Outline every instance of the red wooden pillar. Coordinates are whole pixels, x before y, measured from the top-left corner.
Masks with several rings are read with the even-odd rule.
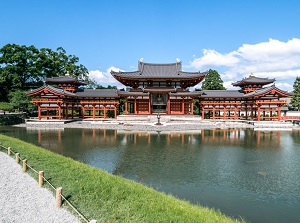
[[[104,119],[106,119],[106,105],[104,105]]]
[[[258,105],[257,112],[258,113],[257,116],[257,121],[260,122],[260,106],[262,105]]]
[[[38,119],[41,120],[41,104],[39,102],[38,107]]]
[[[117,119],[117,110],[115,105],[114,110],[114,119]]]
[[[59,105],[58,114],[59,120],[61,120],[61,105]]]
[[[128,98],[126,98],[125,105],[125,114],[128,114]]]
[[[65,110],[66,114],[65,116],[67,120],[68,118],[68,103],[66,103],[66,112]]]
[[[182,106],[182,110],[181,114],[184,114],[184,97],[182,97],[182,101],[181,106]]]
[[[72,120],[74,117],[74,104],[72,102],[72,112],[71,110],[72,116]]]
[[[213,121],[215,118],[215,106],[213,104],[213,111],[212,109],[213,115]]]
[[[279,104],[278,106],[278,112],[277,110],[278,117],[278,121],[281,121],[281,108]]]
[[[223,117],[225,121],[226,119],[226,105],[224,104],[223,113]]]
[[[85,115],[85,109],[83,104],[82,106],[82,118],[84,119],[85,118],[84,113]]]
[[[151,114],[151,104],[150,95],[149,93],[148,104],[148,114]]]
[[[167,114],[171,114],[171,109],[170,111],[171,107],[170,104],[171,102],[170,95],[168,94],[167,108]]]
[[[194,99],[192,97],[191,101],[191,105],[189,106],[191,106],[191,110],[190,114],[192,114],[193,116],[194,110]]]
[[[137,109],[136,96],[134,99],[134,114],[137,114]]]
[[[92,107],[92,118],[95,119],[95,104],[93,104]]]
[[[202,105],[201,104],[202,112],[202,119],[203,121],[205,117],[204,114],[205,114],[204,107],[206,106]],[[200,106],[199,105],[199,107],[200,107]]]
[[[234,120],[238,119],[237,118],[237,114],[236,116],[237,110],[237,105],[235,105],[234,108]]]

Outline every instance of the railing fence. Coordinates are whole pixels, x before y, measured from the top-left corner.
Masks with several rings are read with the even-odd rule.
[[[97,221],[95,220],[89,220],[65,197],[62,193],[62,187],[55,187],[49,180],[44,177],[44,171],[38,171],[36,170],[27,163],[27,159],[22,159],[19,153],[15,152],[10,148],[12,147],[6,147],[0,144],[0,148],[7,150],[7,153],[10,157],[12,154],[15,155],[15,159],[17,163],[20,163],[20,160],[22,160],[22,168],[23,172],[26,172],[28,168],[38,175],[38,181],[39,187],[42,187],[44,183],[44,182],[48,183],[51,188],[55,191],[56,195],[56,207],[60,208],[62,205],[63,200],[71,207],[73,211],[75,211],[78,215],[83,220],[87,223],[97,223]]]

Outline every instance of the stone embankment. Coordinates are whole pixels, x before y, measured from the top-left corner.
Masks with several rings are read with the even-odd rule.
[[[132,121],[102,120],[89,120],[69,122],[60,121],[62,122],[52,120],[54,121],[31,121],[17,126],[21,127],[44,128],[76,128],[99,129],[112,129],[130,131],[184,131],[191,130],[212,129],[243,128],[266,128],[287,130],[295,129],[293,128],[299,129],[299,125],[293,125],[292,123],[280,122],[257,122],[251,121],[247,122],[243,121],[225,121],[221,120],[217,121],[205,121],[207,120],[199,121],[187,120],[164,122],[160,122],[160,126],[156,121]]]
[[[114,129],[118,130],[139,131],[174,131],[197,130],[206,129],[223,128],[241,128],[254,127],[246,123],[235,123],[227,122],[229,123],[221,122],[200,122],[202,123],[185,122],[167,123],[161,122],[161,125],[157,125],[157,123],[141,122],[131,122],[101,121],[77,121],[75,122],[63,123],[59,123],[51,124],[51,122],[30,122],[18,125],[16,126],[22,127],[45,128],[77,128],[100,129]]]

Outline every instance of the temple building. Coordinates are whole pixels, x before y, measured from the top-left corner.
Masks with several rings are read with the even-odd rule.
[[[44,85],[27,93],[28,96],[32,96],[32,103],[38,106],[38,119],[65,119],[78,117],[81,118],[93,118],[91,119],[101,118],[105,119],[109,117],[116,118],[119,111],[119,96],[116,89],[88,89],[80,88],[78,87],[87,84],[76,79],[68,74],[64,76],[51,78],[47,78]]]
[[[195,72],[186,72],[182,71],[182,63],[180,62],[165,64],[144,63],[140,61],[138,65],[138,70],[131,72],[117,72],[111,71],[112,76],[117,80],[126,86],[130,87],[130,91],[118,92],[118,94],[126,100],[125,105],[125,114],[167,114],[171,115],[175,114],[180,115],[188,114],[192,115],[194,112],[194,99],[201,97],[201,92],[190,92],[188,87],[193,87],[202,81],[205,77],[207,73]]]
[[[189,89],[200,83],[206,76],[208,72],[186,72],[182,70],[182,63],[178,61],[174,63],[156,64],[158,63],[146,63],[139,61],[137,70],[128,72],[119,72],[111,71],[111,75],[122,84],[126,86],[126,90],[102,89],[87,89],[80,87],[87,84],[67,74],[61,77],[47,78],[44,85],[27,93],[28,96],[32,96],[32,103],[36,104],[38,108],[38,119],[65,119],[78,117],[83,119],[87,118],[96,119],[117,118],[121,113],[120,105],[121,99],[124,99],[123,112],[124,115],[149,115],[153,114],[172,115],[194,115],[194,106],[198,106],[199,115],[204,119],[247,119],[260,121],[261,120],[281,120],[281,107],[289,103],[283,99],[292,95],[274,86],[275,79],[263,78],[256,77],[252,74],[248,77],[234,83],[232,85],[241,89],[237,90],[210,90],[190,91]]]
[[[274,83],[275,79],[263,78],[256,77],[251,73],[250,76],[231,84],[234,86],[240,87],[240,90],[203,90],[200,99],[200,107],[202,119],[208,118],[217,119],[247,119],[260,121],[261,120],[274,120],[281,121],[281,107],[286,106],[289,102],[283,98],[291,97],[291,94],[276,87]],[[270,86],[265,86],[265,85],[273,84]]]

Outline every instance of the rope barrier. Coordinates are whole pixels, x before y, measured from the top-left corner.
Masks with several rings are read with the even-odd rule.
[[[63,196],[63,194],[61,194],[62,199],[64,199],[67,204],[87,223],[94,222],[94,220],[90,221],[77,209],[74,205]],[[0,141],[0,148],[4,149],[15,155],[19,153],[13,151],[10,147],[4,147]],[[45,182],[47,182],[54,191],[57,189],[50,181],[43,176],[44,177],[42,177]],[[32,167],[26,163],[26,166],[31,169],[34,173],[39,174],[39,172]],[[18,157],[21,160],[23,160],[19,154]]]
[[[61,196],[66,202],[67,203],[68,203],[73,209],[82,219],[88,223],[89,223],[89,221],[84,215],[79,212],[80,211],[76,209],[73,205],[74,204],[70,204],[72,203],[66,199],[63,195],[62,193]]]

